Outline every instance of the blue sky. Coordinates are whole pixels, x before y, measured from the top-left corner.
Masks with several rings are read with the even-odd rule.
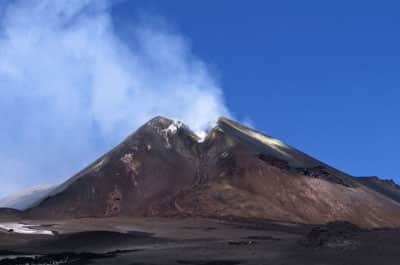
[[[255,127],[347,172],[359,176],[376,175],[400,181],[400,173],[398,167],[400,143],[400,103],[400,27],[399,2],[393,1],[252,1],[190,1],[140,1],[133,5],[122,4],[114,10],[121,20],[127,19],[135,8],[163,15],[180,30],[190,40],[195,54],[206,60],[213,68],[220,78],[228,107],[238,119],[250,118]]]
[[[319,159],[356,176],[376,175],[400,181],[400,175],[397,167],[400,129],[399,121],[400,67],[399,4],[394,1],[245,1],[162,1],[60,0],[14,1],[0,0],[0,117],[3,121],[0,127],[0,178],[6,183],[0,189],[0,196],[40,184],[55,184],[64,180],[108,150],[150,117],[159,114],[182,119],[197,130],[204,129],[220,115],[228,115],[240,121],[249,123],[261,131],[278,138]]]

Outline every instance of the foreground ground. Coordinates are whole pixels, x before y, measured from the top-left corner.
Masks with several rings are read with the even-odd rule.
[[[400,260],[400,230],[382,230],[364,231],[345,223],[334,224],[327,226],[309,226],[294,224],[280,224],[268,222],[226,219],[222,220],[194,219],[138,219],[108,218],[106,219],[81,219],[46,222],[42,221],[20,221],[0,220],[0,224],[6,224],[0,231],[0,265],[27,264],[94,264],[143,265],[160,264],[221,265],[237,264],[310,265],[358,265],[398,265]],[[43,234],[19,234],[17,230],[4,228],[12,222],[22,224],[26,227],[33,226]],[[51,231],[53,235],[46,234]]]

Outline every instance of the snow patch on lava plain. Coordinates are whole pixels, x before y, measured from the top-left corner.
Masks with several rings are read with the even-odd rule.
[[[27,234],[46,235],[54,235],[53,231],[47,230],[36,229],[37,226],[29,225],[18,223],[0,223],[0,229],[6,230],[7,231],[16,233],[21,234]]]

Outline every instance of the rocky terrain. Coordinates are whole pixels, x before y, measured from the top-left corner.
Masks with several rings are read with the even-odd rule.
[[[54,231],[54,235],[38,234],[18,234],[14,232],[0,232],[0,264],[11,265],[77,264],[144,265],[178,265],[182,264],[199,265],[228,265],[232,264],[243,265],[281,264],[290,265],[341,265],[345,264],[358,265],[397,265],[399,260],[400,231],[391,229],[378,229],[366,230],[346,222],[336,222],[325,225],[306,225],[271,222],[253,219],[239,219],[233,218],[213,219],[191,218],[133,218],[112,217],[108,218],[88,218],[53,221],[43,220],[24,220],[30,226],[41,224],[42,228]]]
[[[377,177],[360,177],[362,178],[358,178],[358,179],[362,184],[379,193],[380,193],[393,200],[400,203],[400,186],[396,184],[393,180],[384,180]]]
[[[400,206],[395,188],[377,188],[365,180],[356,178],[329,166],[276,139],[225,118],[220,118],[216,126],[209,131],[205,139],[201,139],[183,124],[163,117],[156,117],[148,122],[127,138],[119,145],[50,193],[45,199],[40,201],[33,207],[24,212],[23,216],[31,218],[67,218],[124,216],[143,217],[221,217],[230,216],[310,224],[317,224],[340,220],[348,221],[366,228],[379,227],[396,227],[400,225]]]
[[[145,124],[120,144],[61,185],[47,190],[44,197],[32,202],[32,207],[22,211],[0,207],[0,264],[15,265],[80,264],[155,265],[159,264],[220,265],[249,264],[322,265],[364,264],[373,265],[397,265],[400,258],[400,188],[394,182],[373,177],[356,178],[329,166],[276,139],[222,117],[203,140],[183,124],[163,117],[156,117]]]

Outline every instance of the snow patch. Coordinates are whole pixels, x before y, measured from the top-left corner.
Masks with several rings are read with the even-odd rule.
[[[133,155],[132,153],[128,153],[124,155],[120,160],[126,164],[128,164],[132,162],[133,160]]]
[[[254,139],[268,146],[283,155],[287,157],[291,157],[291,156],[288,152],[291,148],[280,140],[267,136],[263,134],[242,126],[239,126],[232,122],[226,119],[223,119],[223,122]]]
[[[53,232],[49,230],[45,230],[35,229],[36,226],[29,225],[18,223],[0,223],[0,229],[6,230],[7,231],[11,231],[15,233],[22,234],[27,234],[46,235],[54,235],[54,233]]]
[[[158,134],[162,136],[165,141],[165,147],[169,149],[170,147],[171,149],[171,144],[170,139],[176,134],[177,134],[178,130],[186,126],[184,124],[182,121],[176,120],[172,120],[168,127],[163,129],[161,129],[159,124],[155,124],[157,122],[152,120],[147,124],[152,127],[156,130]],[[207,132],[205,131],[197,131],[193,133],[195,134],[193,135],[197,136],[192,138],[197,138],[195,140],[200,143],[204,141],[205,140],[207,136]],[[151,150],[151,145],[149,149],[149,147],[147,147],[147,151]]]
[[[247,130],[247,134],[268,145],[277,147],[282,148],[288,148],[288,146],[286,144],[279,140],[271,137],[268,137],[259,133],[253,131]]]
[[[183,123],[181,121],[177,121],[175,120],[165,129],[161,130],[161,134],[164,138],[166,142],[166,146],[167,148],[171,148],[171,143],[170,145],[169,137],[175,135],[179,129],[183,127]]]
[[[99,171],[108,160],[108,158],[106,157],[104,158],[93,166],[92,167],[93,170],[95,171]]]
[[[175,132],[179,131],[177,130],[183,127],[183,123],[180,121],[175,121],[175,120],[165,129],[161,131],[163,131],[168,135],[173,135],[177,133]]]
[[[198,138],[197,142],[201,143],[204,142],[207,136],[207,132],[205,131],[196,131],[195,133]]]
[[[127,153],[120,159],[130,170],[130,171],[136,175],[138,174],[139,166],[140,168],[141,164],[140,161],[135,161],[133,157],[134,157],[132,153]]]
[[[276,151],[287,157],[291,157],[290,156],[287,151],[289,148],[286,144],[279,140],[271,137],[269,137],[257,132],[249,130],[246,130],[246,134],[250,136],[267,145]]]

